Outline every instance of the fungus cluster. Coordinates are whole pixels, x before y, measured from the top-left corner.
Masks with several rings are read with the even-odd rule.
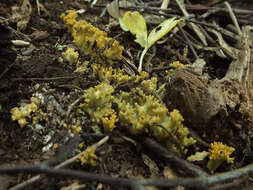
[[[75,44],[83,54],[92,56],[97,58],[98,62],[102,63],[104,57],[109,63],[113,63],[114,61],[118,61],[122,59],[123,46],[119,45],[119,42],[115,40],[112,38],[108,37],[106,32],[100,30],[84,20],[77,20],[78,15],[77,15],[76,11],[72,10],[68,10],[66,14],[62,13],[61,17],[64,22],[68,27],[69,32],[72,34],[73,40]]]

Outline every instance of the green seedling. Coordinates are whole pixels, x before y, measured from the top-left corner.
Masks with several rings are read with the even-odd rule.
[[[136,35],[136,39],[135,42],[136,42],[144,48],[141,55],[138,70],[140,73],[142,70],[142,65],[144,56],[148,50],[153,44],[164,36],[176,26],[179,22],[183,20],[184,19],[176,19],[176,17],[174,17],[167,19],[160,24],[151,31],[149,35],[148,34],[147,28],[146,26],[146,22],[144,18],[139,12],[135,11],[133,12],[130,11],[126,12],[122,18],[119,18],[120,25],[123,30],[125,31],[129,31],[134,35]]]

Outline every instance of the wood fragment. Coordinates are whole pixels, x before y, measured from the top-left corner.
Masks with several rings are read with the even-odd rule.
[[[252,71],[252,62],[250,48],[250,37],[252,34],[250,31],[253,27],[244,27],[242,33],[238,57],[232,61],[224,78],[220,79],[211,80],[207,77],[196,73],[193,68],[189,67],[175,70],[170,76],[166,86],[167,92],[168,92],[164,100],[171,109],[179,109],[182,114],[200,136],[204,133],[208,134],[208,139],[225,141],[229,144],[235,144],[232,142],[238,142],[236,146],[240,146],[239,142],[248,144],[245,149],[249,148],[251,141],[247,140],[252,137],[253,117],[252,108],[252,86],[253,82]],[[240,129],[238,129],[237,125],[241,125]],[[246,140],[243,134],[247,135]],[[234,120],[235,117],[240,119]]]

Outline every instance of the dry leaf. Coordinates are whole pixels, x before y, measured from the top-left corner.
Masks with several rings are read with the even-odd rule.
[[[209,152],[205,151],[201,151],[203,152],[197,152],[193,155],[190,156],[186,159],[189,161],[201,161],[205,159],[209,154]]]
[[[21,6],[22,7],[13,6],[12,9],[12,16],[11,18],[12,22],[16,22],[17,24],[17,30],[20,31],[24,31],[26,28],[28,23],[29,23],[32,13],[32,7],[29,1],[30,0],[24,0]]]
[[[75,181],[75,182],[66,187],[63,187],[59,190],[81,190],[85,188],[86,186],[86,184],[79,184],[78,181]]]
[[[129,1],[127,1],[123,0],[118,2],[118,6],[117,3],[117,1],[115,0],[113,1],[109,4],[106,6],[108,7],[106,7],[109,14],[111,16],[116,19],[118,19],[124,15],[126,11],[127,10],[120,9],[122,10],[119,10],[119,6],[122,7],[130,7],[135,6],[135,2]]]
[[[49,37],[49,33],[46,31],[39,31],[38,30],[34,31],[31,35],[31,38],[34,40],[43,40]]]

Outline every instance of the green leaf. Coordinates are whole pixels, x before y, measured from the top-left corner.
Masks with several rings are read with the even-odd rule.
[[[146,22],[142,15],[138,12],[137,11],[131,12],[132,11],[128,11],[124,14],[123,18],[120,18],[119,20],[121,28],[125,31],[129,31],[134,35],[136,35],[136,40],[134,40],[144,48],[147,46],[147,31]]]
[[[147,45],[143,51],[141,55],[141,56],[138,69],[139,72],[142,71],[142,65],[144,56],[148,50],[153,44],[164,36],[176,26],[179,22],[183,20],[184,19],[180,19],[176,20],[176,17],[173,17],[164,21],[152,30],[147,39]]]
[[[123,18],[119,18],[119,20],[121,28],[125,31],[129,31],[134,35],[136,35],[136,40],[134,41],[141,45],[144,49],[141,55],[141,56],[138,69],[139,73],[142,69],[142,63],[145,55],[148,50],[154,43],[160,39],[176,26],[179,22],[183,20],[184,19],[178,19],[177,21],[176,17],[171,18],[164,21],[151,31],[151,32],[148,37],[147,35],[147,31],[146,22],[144,18],[140,13],[136,11],[132,12],[128,11],[124,14]]]
[[[164,36],[176,26],[179,22],[183,20],[184,19],[180,19],[176,20],[176,17],[171,17],[173,18],[170,18],[164,21],[152,30],[148,37],[148,47],[151,47],[153,44]]]

